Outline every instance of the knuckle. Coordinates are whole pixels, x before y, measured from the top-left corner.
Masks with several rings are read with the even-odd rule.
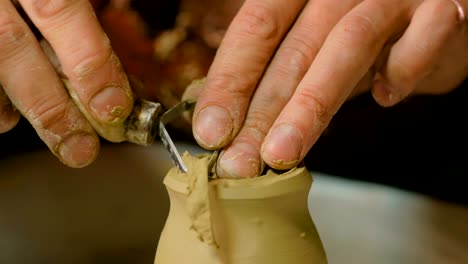
[[[227,72],[222,72],[224,73],[219,73],[212,77],[210,77],[208,82],[209,84],[208,89],[212,89],[211,91],[215,93],[220,91],[224,95],[230,96],[234,98],[238,97],[245,98],[250,97],[251,92],[250,81],[246,80],[249,78],[239,78],[235,73]]]
[[[86,54],[76,54],[76,56],[72,56],[70,57],[80,58],[75,65],[72,66],[73,72],[79,78],[83,78],[89,74],[95,71],[104,67],[109,63],[113,66],[119,66],[120,64],[110,45],[111,44],[105,44],[102,48],[93,50],[88,50]],[[80,50],[76,52],[84,52]]]
[[[245,125],[244,125],[243,129],[248,136],[253,139],[259,144],[262,142],[272,125],[275,118],[271,116],[271,112],[267,110],[261,111],[258,110],[250,112],[248,117],[245,121]]]
[[[269,76],[265,76],[265,77],[260,83],[261,89],[268,89],[268,92],[264,93],[256,98],[260,103],[258,104],[265,106],[265,107],[270,106],[272,102],[275,102],[275,107],[278,107],[280,105],[284,106],[291,98],[298,84],[303,76],[298,74],[295,76],[288,67],[280,65],[279,67],[276,67],[269,72]]]
[[[262,1],[256,1],[248,6],[241,14],[239,14],[237,23],[244,34],[265,40],[277,39],[280,33],[279,26],[279,22],[277,16],[271,7],[269,7]]]
[[[58,125],[62,124],[66,121],[69,111],[72,107],[72,103],[68,99],[67,97],[59,98],[53,98],[49,95],[50,96],[44,96],[36,99],[34,103],[26,111],[26,115],[31,119],[31,123],[40,127],[47,130],[51,130]]]
[[[359,40],[361,42],[367,43],[371,43],[373,39],[377,36],[377,29],[374,23],[369,17],[362,14],[349,14],[342,19],[341,24],[341,30],[342,36],[344,41],[349,42],[355,42],[355,40]]]
[[[298,80],[303,77],[291,79],[291,74],[290,70],[284,69],[285,70],[276,69],[275,75],[273,80],[275,83],[271,90],[269,95],[264,96],[264,98],[259,98],[259,100],[262,100],[265,105],[270,105],[272,101],[276,104],[280,104],[285,105],[291,98],[297,86]]]
[[[401,85],[407,86],[411,86],[413,84],[418,80],[422,79],[430,73],[429,69],[426,64],[421,61],[414,61],[410,63],[409,61],[401,58],[395,58],[395,64],[394,68],[396,81]]]
[[[311,116],[315,117],[315,122],[317,122],[323,127],[326,125],[334,114],[331,109],[328,103],[321,97],[312,91],[316,91],[318,89],[303,89],[299,91],[297,97],[296,102],[298,106],[311,114]]]
[[[25,26],[21,22],[17,20],[13,14],[9,12],[4,10],[0,10],[0,44],[1,50],[0,48],[2,54],[8,54],[17,48],[22,39],[24,39],[27,35],[27,30]]]
[[[49,18],[54,17],[62,13],[71,6],[78,1],[70,0],[32,0],[31,5],[33,12],[39,17],[44,19],[45,18]]]
[[[300,74],[306,71],[309,67],[318,49],[311,43],[306,40],[306,38],[302,38],[299,36],[293,36],[290,42],[285,43],[283,50],[280,56],[287,62],[286,64],[290,71],[295,73]]]

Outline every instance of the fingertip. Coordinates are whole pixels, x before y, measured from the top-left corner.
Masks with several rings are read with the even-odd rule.
[[[19,112],[12,105],[10,101],[4,91],[3,91],[1,85],[0,88],[0,133],[4,133],[9,131],[15,127],[19,121],[21,116]]]
[[[375,81],[371,90],[372,95],[374,99],[380,106],[384,107],[388,107],[392,106],[396,104],[395,99],[395,95],[390,90],[388,85],[383,82],[385,81],[379,80]]]
[[[88,132],[76,132],[69,136],[64,139],[57,147],[57,151],[56,153],[62,162],[66,165],[73,168],[82,168],[87,166],[91,164],[96,158],[99,151],[99,139],[96,134]]]
[[[459,23],[466,23],[467,21],[467,17],[465,11],[465,10],[461,4],[458,0],[451,0],[454,5],[456,9],[456,13],[457,19]]]
[[[127,90],[121,87],[117,86],[108,86],[97,92],[97,94],[91,99],[90,103],[90,107],[94,114],[96,118],[103,122],[107,122],[111,123],[120,120],[124,120],[130,113],[133,105],[133,101]]]
[[[234,126],[233,125],[233,120],[228,110],[222,106],[216,105],[212,105],[202,108],[195,116],[193,130],[194,137],[199,145],[207,149],[218,149],[227,145],[232,139]]]
[[[98,90],[92,97],[88,99],[88,103],[83,104],[80,99],[78,93],[79,92],[67,79],[63,79],[62,81],[66,87],[72,99],[93,127],[98,134],[107,140],[113,142],[121,142],[126,140],[125,129],[124,125],[127,118],[130,114],[133,108],[134,98],[129,86],[127,88],[125,84],[121,86],[116,84],[105,86],[102,90]]]
[[[236,179],[243,178],[251,178],[259,176],[264,167],[264,164],[261,159],[258,150],[255,149],[255,147],[247,143],[236,143],[238,144],[232,145],[221,153],[218,159],[216,170],[217,174],[220,178],[232,178]]]
[[[273,168],[282,170],[291,168],[298,165],[301,159],[302,151],[303,137],[297,128],[290,124],[282,123],[273,128],[267,136],[261,150],[261,156],[266,163]]]
[[[9,131],[15,127],[19,121],[21,117],[19,112],[15,110],[9,109],[5,109],[5,107],[4,106],[0,106],[0,133],[4,133]]]
[[[376,73],[373,85],[371,89],[371,93],[374,99],[380,106],[385,107],[390,107],[395,105],[399,103],[411,94],[414,89],[413,86],[400,84],[400,85],[391,84],[381,73]]]

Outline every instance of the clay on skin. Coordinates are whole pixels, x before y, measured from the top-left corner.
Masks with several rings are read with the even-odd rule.
[[[126,118],[121,118],[121,116],[127,116],[126,112],[131,110],[130,108],[126,109],[125,107],[119,106],[114,107],[111,111],[112,119],[107,121],[100,121],[93,117],[87,107],[82,104],[77,93],[64,73],[60,62],[55,52],[48,42],[41,39],[40,44],[42,49],[56,70],[60,77],[63,84],[76,105],[80,111],[80,116],[82,113],[92,126],[91,130],[96,130],[97,133],[112,142],[121,142],[126,140],[125,135],[125,129],[122,125]],[[122,83],[130,87],[127,79],[120,63],[120,62],[115,53],[111,53],[110,58],[116,67],[120,70],[117,74]],[[127,94],[127,97],[133,100],[132,90],[128,89],[124,89]],[[80,70],[80,75],[84,75],[93,69]],[[133,101],[128,104],[133,106]],[[90,126],[84,124],[82,126]]]
[[[303,166],[281,174],[269,171],[261,177],[246,179],[220,179],[210,175],[211,154],[194,156],[184,153],[183,158],[188,168],[188,173],[184,174],[175,168],[171,169],[164,180],[171,202],[169,214],[159,242],[155,260],[157,264],[189,263],[200,264],[282,264],[286,263],[303,264],[326,264],[327,260],[323,246],[307,207],[307,199],[312,180],[310,173]]]
[[[63,78],[62,81],[69,92],[70,96],[86,118],[93,126],[96,130],[96,132],[107,139],[112,142],[121,142],[126,140],[125,135],[125,128],[121,125],[125,120],[121,118],[117,117],[112,120],[108,122],[100,121],[93,117],[86,108],[81,102],[77,94],[74,90],[69,81]],[[112,114],[116,113],[120,114],[124,111],[123,108],[119,106],[119,107],[112,109]],[[129,93],[127,98],[132,98]]]

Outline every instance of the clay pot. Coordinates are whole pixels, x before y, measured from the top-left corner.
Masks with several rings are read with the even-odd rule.
[[[174,168],[167,174],[164,181],[170,198],[170,211],[159,242],[155,260],[157,264],[191,263],[196,264],[315,264],[327,263],[323,246],[307,207],[307,198],[312,182],[312,177],[306,168],[302,167],[280,174],[270,171],[261,177],[245,179],[209,179],[211,170],[210,155],[191,156],[185,153],[183,158],[188,168],[188,173],[183,173]]]

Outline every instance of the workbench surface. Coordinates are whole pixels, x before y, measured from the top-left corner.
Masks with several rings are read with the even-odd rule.
[[[165,173],[172,165],[168,155],[160,144],[147,148],[124,144],[103,146],[99,160],[85,169],[71,169],[61,165],[47,150],[21,154],[0,160],[0,263],[22,264],[31,263],[72,263],[89,264],[100,263],[127,264],[152,263],[159,233],[164,223],[168,208],[168,199],[162,180]],[[313,172],[315,178],[310,197],[310,210],[321,236],[331,264],[371,264],[468,263],[468,208],[435,200],[430,198],[380,185],[359,182]],[[191,145],[178,144],[180,152],[186,149],[196,153],[201,150]]]

